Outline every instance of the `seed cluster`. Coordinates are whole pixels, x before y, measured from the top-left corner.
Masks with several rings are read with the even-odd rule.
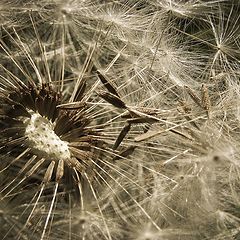
[[[91,121],[86,112],[85,104],[80,103],[78,106],[62,102],[61,98],[61,94],[54,91],[50,84],[44,84],[39,87],[30,84],[29,86],[23,85],[18,91],[11,89],[9,93],[1,95],[1,100],[4,104],[2,110],[2,116],[9,121],[4,121],[4,125],[0,125],[3,134],[1,146],[3,153],[11,152],[11,156],[22,161],[25,165],[21,171],[29,178],[35,172],[43,171],[44,179],[52,180],[50,179],[64,179],[66,185],[71,188],[75,188],[71,181],[65,180],[73,177],[72,175],[68,176],[69,171],[75,171],[75,174],[83,175],[85,170],[93,171],[93,167],[90,161],[97,161],[96,152],[93,148],[98,145],[99,140],[93,138],[97,134],[92,130],[87,128]],[[66,167],[70,170],[65,171]]]

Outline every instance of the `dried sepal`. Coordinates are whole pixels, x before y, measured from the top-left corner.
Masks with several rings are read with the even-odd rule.
[[[116,107],[122,109],[126,109],[127,107],[126,105],[120,98],[113,94],[108,92],[102,91],[97,93],[99,94],[98,95],[106,101]]]
[[[191,98],[198,106],[202,107],[202,101],[201,100],[197,95],[190,87],[186,86],[184,86],[184,87]]]
[[[64,160],[62,159],[61,158],[58,162],[58,163],[56,171],[56,182],[59,182],[62,178],[64,174]]]
[[[84,102],[74,102],[70,103],[65,103],[57,105],[57,108],[62,109],[67,109],[72,110],[81,109],[85,107],[86,107],[86,103]]]
[[[98,69],[96,72],[99,78],[103,84],[107,89],[110,93],[118,97],[119,99],[120,97],[117,91],[110,82],[107,78],[107,77],[102,74]]]
[[[52,177],[55,164],[55,161],[51,161],[51,162],[48,167],[44,175],[43,180],[42,179],[43,184],[45,184],[49,183]]]
[[[129,147],[128,147],[125,149],[119,152],[118,155],[113,158],[113,162],[114,161],[120,160],[126,158],[131,155],[132,155],[134,151],[136,148],[136,146],[131,146]]]
[[[210,113],[211,103],[209,95],[208,90],[205,84],[202,84],[202,107],[206,110],[208,117],[210,117]]]
[[[116,150],[119,146],[130,130],[131,126],[131,124],[126,124],[122,129],[119,134],[114,144],[113,149]]]

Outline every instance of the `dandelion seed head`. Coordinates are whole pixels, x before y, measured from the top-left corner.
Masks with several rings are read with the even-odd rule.
[[[39,1],[21,0],[4,0],[0,5],[1,23],[0,102],[0,225],[4,227],[0,235],[4,239],[62,239],[111,240],[118,239],[139,240],[212,239],[217,240],[239,238],[239,185],[240,181],[239,164],[239,53],[239,3],[234,0],[150,0],[138,1],[46,0]]]

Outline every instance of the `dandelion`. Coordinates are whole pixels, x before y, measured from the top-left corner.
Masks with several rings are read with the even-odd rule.
[[[159,240],[238,239],[239,231],[240,176],[239,171],[239,59],[238,14],[239,4],[235,1],[216,0],[208,1],[191,0],[187,1],[113,1],[46,0],[42,1],[2,1],[0,8],[1,20],[0,63],[0,211],[1,239],[76,239],[89,240],[94,239]]]
[[[67,205],[69,209],[78,205],[84,215],[86,210],[85,205],[89,198],[95,203],[95,207],[105,229],[103,239],[112,239],[110,223],[106,216],[107,212],[104,208],[105,203],[101,199],[100,190],[105,186],[118,201],[122,202],[121,198],[111,185],[113,183],[118,185],[124,195],[151,220],[151,218],[138,201],[130,186],[121,185],[122,178],[128,180],[134,187],[141,186],[133,176],[137,175],[138,169],[134,170],[135,166],[142,165],[141,161],[130,159],[135,148],[133,139],[137,132],[134,123],[146,124],[151,123],[151,116],[143,107],[139,110],[122,99],[121,94],[111,81],[92,65],[91,74],[96,74],[89,81],[80,74],[71,77],[71,79],[63,78],[67,73],[60,75],[53,70],[58,66],[51,64],[55,61],[46,57],[49,53],[44,46],[38,45],[42,52],[41,61],[31,53],[30,48],[26,40],[21,37],[15,29],[13,35],[6,31],[15,46],[14,51],[22,51],[22,56],[13,54],[2,40],[1,46],[4,53],[12,63],[12,67],[2,65],[1,86],[1,152],[2,158],[1,173],[10,177],[1,184],[1,201],[10,202],[23,191],[28,191],[34,189],[34,193],[28,202],[26,200],[24,213],[28,214],[27,218],[18,217],[22,225],[16,238],[21,239],[22,234],[29,226],[36,225],[33,230],[42,240],[55,234],[51,231],[58,222],[62,222],[61,217],[61,205]],[[86,73],[91,64],[88,58],[83,69]],[[61,70],[65,71],[64,64],[61,60],[59,66]],[[66,235],[70,236],[76,234],[72,230]],[[9,238],[10,229],[3,237]],[[40,38],[35,31],[39,44]],[[102,227],[98,226],[97,230],[102,231]],[[143,185],[142,190],[148,192]],[[132,170],[127,172],[126,167]],[[54,53],[58,57],[58,52]]]

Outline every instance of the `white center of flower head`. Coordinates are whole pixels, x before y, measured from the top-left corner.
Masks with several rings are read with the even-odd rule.
[[[66,141],[62,141],[56,134],[53,129],[54,129],[54,124],[52,123],[46,118],[37,113],[32,113],[30,119],[25,122],[27,124],[25,134],[33,145],[32,147],[35,149],[40,151],[46,153],[48,157],[53,158],[62,159],[66,159],[70,158],[70,153],[68,148],[68,144]]]

